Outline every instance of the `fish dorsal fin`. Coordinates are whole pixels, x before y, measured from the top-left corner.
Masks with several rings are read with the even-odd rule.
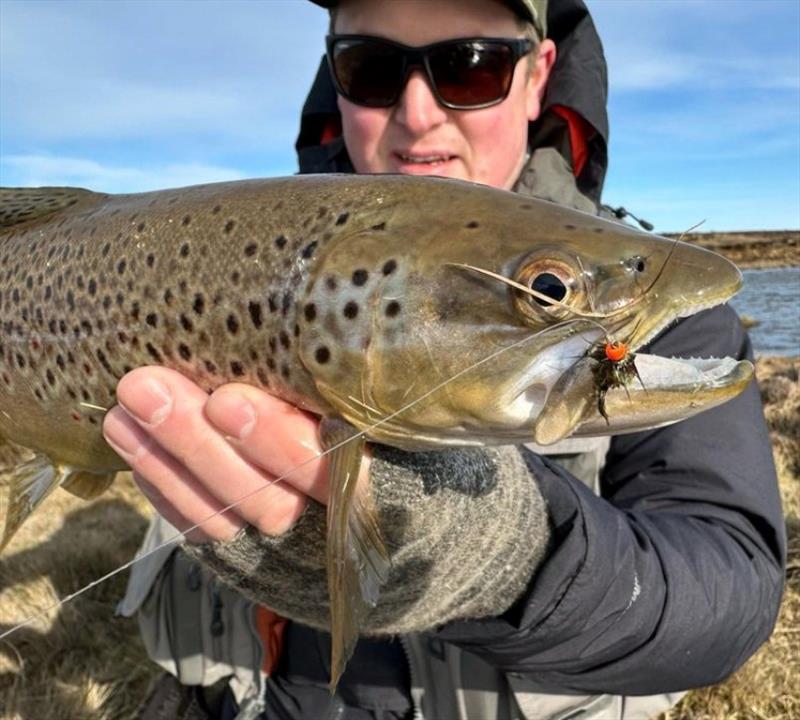
[[[0,230],[54,214],[78,204],[82,201],[94,197],[103,197],[98,194],[85,189],[68,187],[42,187],[38,188],[0,188]]]

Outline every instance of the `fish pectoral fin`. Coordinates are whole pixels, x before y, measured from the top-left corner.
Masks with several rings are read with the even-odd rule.
[[[47,457],[37,454],[34,458],[5,473],[9,476],[9,487],[3,536],[0,540],[0,551],[3,550],[23,523],[54,489],[58,487],[71,472],[66,468],[54,466]]]
[[[367,489],[357,487],[365,440],[352,426],[340,419],[324,418],[320,430],[323,447],[330,452],[329,463],[330,492],[327,515],[327,566],[330,604],[331,636],[332,645],[330,689],[334,691],[347,662],[352,655],[362,624],[368,613],[377,603],[380,591],[388,575],[389,557],[379,533],[377,514]]]
[[[113,482],[116,476],[116,471],[101,474],[84,471],[74,471],[68,475],[61,485],[63,489],[80,498],[86,500],[92,500],[103,494],[110,486]]]

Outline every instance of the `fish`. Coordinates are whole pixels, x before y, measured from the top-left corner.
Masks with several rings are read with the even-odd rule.
[[[0,188],[0,438],[33,452],[33,459],[12,469],[3,545],[49,493],[59,486],[88,500],[102,494],[125,464],[103,439],[103,414],[115,404],[119,378],[136,367],[155,363],[176,369],[210,392],[230,380],[252,384],[320,417],[322,446],[331,450],[327,556],[332,636],[331,687],[335,687],[368,612],[376,603],[390,563],[368,491],[354,486],[366,440],[412,450],[459,446],[535,442],[546,445],[572,435],[603,435],[640,430],[678,421],[735,397],[753,377],[752,364],[728,358],[679,361],[636,353],[637,384],[598,388],[594,350],[604,342],[623,341],[632,353],[677,319],[726,301],[740,288],[742,276],[732,263],[709,251],[545,201],[456,180],[385,175],[312,175],[219,183],[117,196],[76,188]]]

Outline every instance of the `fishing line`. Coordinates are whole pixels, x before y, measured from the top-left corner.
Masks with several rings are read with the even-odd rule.
[[[45,616],[116,575],[128,569],[138,562],[171,545],[178,543],[185,534],[197,529],[215,517],[231,510],[241,503],[282,480],[303,467],[322,458],[352,441],[362,437],[406,411],[460,377],[506,352],[522,345],[546,333],[569,324],[573,320],[564,320],[536,332],[490,354],[438,384],[407,404],[363,430],[336,444],[330,448],[301,463],[273,480],[249,492],[230,504],[213,513],[199,522],[187,528],[138,557],[134,558],[76,591],[37,611],[26,618],[21,622],[0,634],[2,640],[41,617]]]

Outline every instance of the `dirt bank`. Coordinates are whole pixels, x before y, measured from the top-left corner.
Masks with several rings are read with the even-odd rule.
[[[742,268],[758,268],[800,265],[800,231],[793,230],[783,231],[762,231],[693,233],[683,236],[683,240],[707,248],[723,255]],[[679,237],[679,234],[668,234],[667,237]]]

